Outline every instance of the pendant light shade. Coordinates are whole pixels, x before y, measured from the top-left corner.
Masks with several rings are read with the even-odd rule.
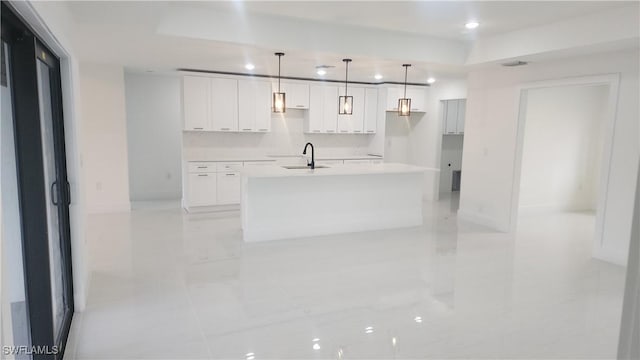
[[[272,111],[275,113],[282,113],[286,112],[286,96],[284,92],[281,92],[280,79],[281,81],[281,57],[286,54],[279,52],[274,54],[278,57],[278,87],[277,92],[274,92],[273,94]]]
[[[339,96],[339,115],[352,115],[353,111],[353,96],[348,96],[348,69],[349,63],[353,60],[349,59],[343,59],[346,65],[345,76],[345,91],[344,96]]]
[[[408,68],[412,65],[410,64],[403,64],[403,67],[405,67],[405,75],[404,90],[404,94],[403,98],[400,98],[398,104],[398,115],[401,116],[410,116],[411,104],[411,99],[407,97],[406,93],[407,81],[407,76]]]

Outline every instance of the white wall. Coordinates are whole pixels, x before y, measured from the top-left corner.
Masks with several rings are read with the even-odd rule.
[[[181,198],[181,164],[182,130],[180,77],[174,76],[126,72],[125,77],[125,86],[127,125],[129,180],[130,197],[132,201],[167,200],[177,200]]]
[[[459,216],[505,231],[512,230],[511,218],[512,191],[515,174],[518,108],[520,97],[518,87],[527,82],[616,73],[620,73],[619,96],[615,119],[614,142],[610,165],[610,175],[607,193],[607,208],[605,213],[604,240],[600,247],[594,250],[594,256],[621,264],[625,263],[628,250],[632,211],[638,156],[638,119],[640,115],[638,108],[638,74],[639,52],[635,50],[613,53],[606,53],[532,64],[517,68],[493,67],[474,70],[469,75],[469,93],[467,99],[465,138],[463,157],[463,173]]]
[[[549,210],[595,210],[597,206],[597,197],[603,149],[603,137],[609,90],[608,86],[570,86],[527,90],[523,153],[520,186],[519,206],[524,209]]]
[[[366,155],[369,151],[369,145],[373,137],[369,135],[337,134],[303,134],[305,110],[287,109],[286,114],[272,114],[271,133],[247,133],[183,132],[183,155],[186,160],[204,160],[228,157],[262,157],[266,155],[301,155],[304,145],[309,141],[314,144],[316,156],[331,156]]]
[[[87,186],[86,190],[87,208],[90,213],[130,211],[129,193],[125,100],[124,89],[124,72],[122,66],[82,63],[80,67],[80,83],[82,94],[83,142],[84,153],[83,162],[85,170]]]
[[[442,135],[442,143],[440,167],[440,180],[439,189],[440,193],[448,193],[452,192],[452,179],[454,170],[461,170],[463,150],[463,143],[464,139],[463,135]]]

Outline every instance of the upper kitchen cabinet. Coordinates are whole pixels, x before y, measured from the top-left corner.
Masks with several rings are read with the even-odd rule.
[[[348,95],[353,97],[353,110],[351,115],[338,115],[337,123],[338,133],[348,133],[361,134],[364,130],[365,108],[365,88],[359,87],[348,87]],[[339,87],[339,95],[343,96],[345,92],[344,87]],[[338,102],[338,97],[336,97],[336,105]],[[336,108],[336,113],[338,112]]]
[[[233,79],[211,78],[211,95],[210,100],[211,106],[210,110],[213,128],[214,131],[238,131],[238,80]]]
[[[238,111],[238,128],[240,132],[266,132],[270,131],[271,125],[271,86],[269,82],[263,81],[240,79],[238,82],[238,100],[239,104]]]
[[[310,97],[310,88],[308,84],[282,82],[280,86],[281,88],[281,92],[285,92],[285,102],[286,108],[291,109],[309,109]],[[272,84],[272,91],[277,91],[278,87],[277,82]]]
[[[418,87],[407,87],[407,97],[411,99],[411,112],[426,112],[426,89]],[[404,87],[391,87],[387,89],[387,102],[386,111],[398,111],[398,103],[399,99],[404,97]]]
[[[209,112],[209,101],[211,90],[210,78],[205,77],[185,76],[183,79],[183,117],[184,121],[183,126],[183,130],[200,131],[207,131],[213,128]]]
[[[338,108],[338,87],[329,85],[310,85],[310,101],[309,110],[306,117],[305,132],[310,133],[335,133],[337,130]]]
[[[442,100],[443,106],[443,134],[448,135],[464,134],[464,128],[466,103],[466,99],[454,99],[452,100]]]
[[[378,90],[373,88],[365,88],[365,99],[364,122],[364,132],[367,134],[371,134],[376,133],[377,129],[377,116],[378,94]]]

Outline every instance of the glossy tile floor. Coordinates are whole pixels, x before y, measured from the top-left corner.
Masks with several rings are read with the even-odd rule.
[[[194,359],[217,358],[250,360],[284,358],[298,359],[403,358],[615,358],[625,269],[589,258],[594,216],[581,213],[521,216],[517,235],[500,234],[471,224],[458,223],[455,216],[456,198],[446,198],[435,204],[425,204],[425,219],[423,227],[250,244],[242,243],[239,213],[185,215],[178,209],[136,210],[131,213],[93,216],[90,231],[94,269],[87,311],[75,315],[66,359]]]

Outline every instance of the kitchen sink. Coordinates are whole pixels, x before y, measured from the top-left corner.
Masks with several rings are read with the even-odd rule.
[[[308,166],[304,165],[297,165],[295,166],[282,166],[283,168],[288,169],[312,169]],[[328,166],[324,166],[320,165],[321,166],[315,166],[315,169],[322,168],[328,168]]]

